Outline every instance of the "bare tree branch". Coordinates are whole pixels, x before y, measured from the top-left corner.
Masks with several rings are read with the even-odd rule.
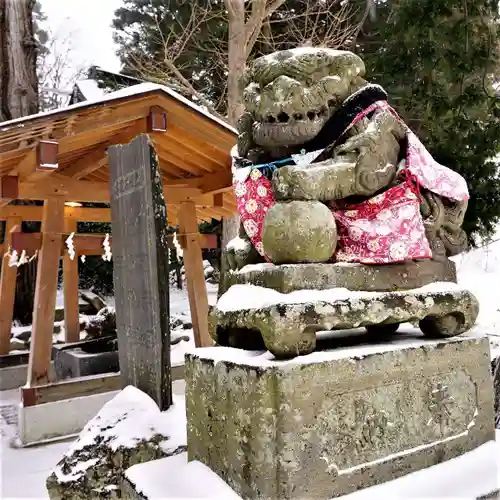
[[[186,21],[182,24],[174,14],[171,22],[166,23],[156,16],[156,42],[161,48],[161,58],[149,59],[138,52],[128,58],[132,65],[143,78],[167,84],[182,94],[195,99],[212,112],[220,116],[219,110],[224,109],[227,114],[226,119],[234,125],[243,109],[240,80],[257,42],[270,51],[283,47],[310,45],[338,48],[348,46],[356,36],[359,27],[356,21],[359,11],[348,2],[337,0],[326,2],[315,0],[304,0],[299,12],[280,11],[286,0],[223,0],[226,11],[218,6],[204,7],[198,2],[188,2],[191,9]],[[202,88],[201,79],[193,79],[192,70],[187,71],[180,61],[186,59],[186,55],[198,51],[210,59],[211,70],[227,77],[224,88],[218,89],[217,98],[208,97],[214,88]],[[213,25],[227,24],[228,40],[221,40],[219,34],[210,32]],[[200,70],[201,77],[205,70]],[[206,85],[211,85],[205,80]]]

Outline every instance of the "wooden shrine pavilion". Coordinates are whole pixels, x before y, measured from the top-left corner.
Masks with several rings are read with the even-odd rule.
[[[13,252],[37,258],[37,274],[33,320],[26,389],[47,383],[51,356],[60,256],[63,260],[65,342],[77,342],[80,337],[78,279],[78,255],[102,255],[105,235],[77,233],[77,222],[111,222],[110,208],[84,208],[82,202],[110,203],[110,196],[107,148],[113,145],[127,143],[139,134],[148,133],[153,142],[160,162],[169,225],[179,225],[178,240],[183,247],[189,299],[197,346],[209,345],[207,318],[208,306],[203,269],[201,249],[214,247],[214,239],[198,233],[198,222],[233,216],[236,208],[231,186],[230,150],[236,140],[235,130],[166,87],[150,84],[140,84],[105,96],[97,101],[80,103],[61,109],[0,124],[0,220],[6,221],[6,240],[0,248],[3,260],[0,281],[0,355],[7,355],[9,350],[16,283],[17,268],[7,265]],[[22,221],[41,221],[41,233],[22,233]],[[11,204],[15,200],[42,200],[43,206]],[[76,256],[72,260],[65,242],[72,233]]]

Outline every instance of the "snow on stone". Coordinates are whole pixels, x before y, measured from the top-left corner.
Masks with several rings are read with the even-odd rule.
[[[356,359],[361,359],[367,356],[405,349],[416,349],[426,346],[435,346],[441,343],[448,343],[465,339],[477,339],[486,337],[478,334],[472,335],[463,335],[446,339],[425,339],[420,331],[404,324],[392,340],[382,343],[364,343],[362,331],[358,329],[345,331],[329,332],[320,332],[317,337],[328,337],[329,339],[342,338],[349,336],[359,336],[359,343],[352,347],[337,347],[333,349],[319,350],[307,355],[299,356],[291,359],[279,360],[275,358],[273,354],[268,351],[249,351],[221,346],[196,349],[193,354],[202,359],[211,360],[215,363],[222,362],[238,363],[246,366],[265,367],[290,367],[313,364],[351,358]]]
[[[132,448],[139,442],[149,440],[158,434],[169,437],[168,441],[161,442],[161,446],[165,452],[172,452],[181,446],[185,446],[187,440],[185,422],[185,399],[174,396],[174,405],[165,412],[160,412],[155,402],[147,395],[133,386],[128,386],[110,401],[104,405],[96,417],[89,422],[82,431],[78,439],[72,446],[68,452],[68,456],[88,446],[95,445],[97,438],[108,446],[111,450],[115,451],[121,447]]]
[[[187,452],[181,454],[133,466],[125,474],[126,478],[135,486],[135,490],[149,500],[182,499],[188,499],[241,500],[241,497],[234,492],[220,477],[205,465],[197,461],[187,462]]]
[[[387,294],[406,294],[414,292],[424,293],[428,292],[437,293],[445,293],[462,289],[464,288],[454,283],[445,283],[439,282],[430,284],[414,290],[409,290],[405,292],[371,292],[351,291],[345,288],[334,288],[323,290],[299,290],[288,293],[282,293],[272,289],[248,284],[238,284],[234,285],[226,292],[221,296],[217,304],[217,309],[223,312],[228,312],[241,310],[244,304],[244,309],[259,309],[272,306],[278,304],[300,304],[314,302],[324,302],[331,303],[341,300],[381,297]]]
[[[228,251],[231,250],[236,251],[241,250],[243,251],[248,247],[249,243],[248,241],[238,236],[236,236],[228,242],[227,247],[226,247]]]

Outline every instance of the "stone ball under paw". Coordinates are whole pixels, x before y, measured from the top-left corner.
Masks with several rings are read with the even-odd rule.
[[[335,250],[337,242],[337,234],[335,220],[333,215],[325,204],[315,201],[291,201],[277,203],[267,211],[264,221],[262,235],[262,240],[264,252],[274,264],[297,263],[312,263],[327,262],[332,256]]]

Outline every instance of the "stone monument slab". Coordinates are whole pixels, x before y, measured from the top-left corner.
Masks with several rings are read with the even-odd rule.
[[[486,338],[460,337],[442,340],[401,337],[398,341],[384,344],[359,346],[320,352],[286,361],[276,361],[269,352],[247,352],[237,349],[219,347],[199,349],[187,355],[185,364],[189,460],[200,460],[221,477],[244,499],[294,498],[327,499],[395,478],[458,456],[494,439],[493,408],[489,342]]]
[[[147,135],[140,135],[129,144],[110,147],[109,151],[113,245],[113,266],[120,373],[123,387],[132,385],[143,391],[155,400],[161,410],[167,409],[171,403],[170,344],[169,315],[169,257],[168,253],[166,208],[158,162],[154,148]]]

